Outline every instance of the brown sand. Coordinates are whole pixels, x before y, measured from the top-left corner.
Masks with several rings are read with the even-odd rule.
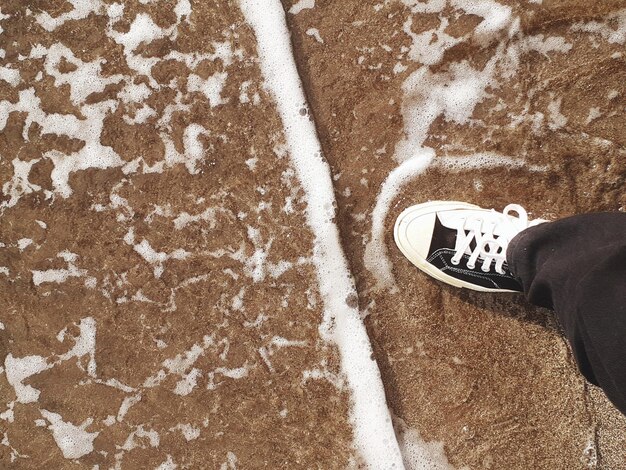
[[[521,19],[521,35],[561,36],[573,46],[567,54],[528,52],[521,55],[517,74],[489,91],[493,96],[480,103],[471,115],[478,125],[457,124],[440,117],[431,125],[426,142],[440,156],[491,152],[526,158],[526,164],[546,167],[541,171],[501,168],[454,171],[431,170],[413,179],[393,202],[386,221],[386,243],[399,292],[378,289],[364,262],[364,248],[371,235],[371,212],[382,183],[397,164],[392,158],[395,143],[404,135],[402,82],[422,64],[407,60],[401,48],[411,46],[411,38],[401,31],[411,11],[399,2],[317,1],[315,7],[288,17],[299,67],[315,116],[323,149],[336,177],[336,188],[344,246],[359,287],[361,308],[368,312],[367,324],[392,410],[427,441],[442,441],[450,464],[472,468],[561,469],[588,468],[618,469],[626,467],[626,419],[613,409],[601,392],[586,383],[577,372],[570,351],[550,312],[528,306],[519,295],[506,297],[460,292],[426,278],[404,259],[395,246],[390,230],[396,217],[407,205],[428,200],[464,200],[501,210],[509,201],[523,204],[534,217],[554,218],[592,210],[625,210],[626,153],[624,147],[625,69],[622,45],[570,31],[574,22],[599,20],[625,6],[626,2],[603,2],[592,7],[586,2],[544,2],[542,6],[524,2],[507,2]],[[480,71],[505,38],[485,46],[465,42],[448,50],[432,70],[443,73],[450,64],[466,60]],[[528,120],[510,128],[510,114],[542,113],[548,118],[550,98],[561,99],[560,111],[568,123],[557,129],[545,122],[536,130]],[[448,34],[459,36],[475,28],[481,19],[444,10],[441,16],[449,19]],[[412,32],[416,33],[438,27],[438,15],[413,14]],[[598,107],[603,114],[587,124],[589,109]],[[323,44],[310,35],[310,27],[318,30]],[[399,58],[407,71],[393,73]]]
[[[234,4],[193,4],[192,23],[180,22],[177,39],[160,39],[136,49],[145,57],[158,58],[151,72],[157,84],[129,69],[123,48],[106,35],[107,20],[103,13],[68,22],[49,34],[35,22],[33,15],[45,10],[54,16],[72,9],[69,3],[3,2],[1,12],[11,18],[2,22],[6,63],[21,71],[22,81],[14,89],[1,80],[0,97],[16,104],[19,92],[33,87],[44,112],[71,113],[82,119],[85,111],[72,103],[69,84],[58,86],[45,70],[44,58],[18,60],[19,55],[28,56],[33,45],[63,44],[84,62],[105,58],[102,76],[124,75],[121,81],[87,97],[86,102],[94,105],[112,99],[112,112],[107,112],[99,142],[112,148],[124,161],[142,160],[139,167],[164,161],[163,135],[169,136],[178,152],[186,152],[184,132],[192,122],[208,130],[198,138],[204,148],[193,175],[183,164],[167,165],[161,173],[123,172],[121,167],[72,172],[69,181],[71,197],[45,196],[52,189],[52,161],[42,155],[53,149],[68,155],[82,148],[84,142],[49,133],[42,136],[40,125],[29,124],[26,113],[12,112],[0,139],[1,184],[14,178],[12,160],[35,161],[27,180],[39,187],[2,212],[0,265],[8,267],[8,275],[1,274],[0,358],[39,355],[52,367],[23,381],[41,392],[37,401],[21,404],[5,374],[0,375],[1,412],[12,410],[0,422],[0,467],[22,468],[155,468],[168,461],[182,468],[313,468],[324,461],[324,468],[344,468],[353,453],[351,429],[347,421],[348,395],[332,383],[339,370],[335,349],[318,337],[322,306],[318,296],[315,271],[311,262],[312,234],[305,228],[302,195],[283,146],[282,128],[272,102],[262,89],[253,36]],[[90,452],[76,460],[65,459],[41,410],[59,414],[63,421],[97,434]],[[146,13],[162,28],[175,24],[174,2],[156,5],[125,2],[124,14],[112,27],[124,33],[138,13]],[[88,373],[89,355],[63,360],[59,357],[71,350],[85,318],[95,320],[95,374]],[[143,103],[123,103],[120,93],[125,83],[147,83],[152,91],[145,102],[156,111],[143,124],[127,124]],[[192,73],[204,79],[224,70],[228,75],[220,96],[228,102],[212,107],[203,93],[186,91]],[[161,59],[173,49],[184,53],[215,53],[214,41],[226,42],[234,56],[231,61],[202,59],[193,70],[182,61]],[[34,283],[33,270],[77,270],[65,282]],[[146,261],[134,247],[145,243],[168,259]],[[169,124],[157,122],[168,106],[176,104],[178,90],[186,109],[174,110]],[[328,378],[304,378],[305,370],[318,370]],[[58,256],[65,251],[76,255],[73,262]],[[32,244],[20,250],[19,239],[32,239]],[[247,81],[247,99],[240,97],[241,84]],[[299,343],[285,346],[274,338],[282,338]],[[72,71],[72,64],[60,64],[62,71]],[[60,341],[56,335],[67,327],[67,335]],[[265,258],[251,259],[256,250]]]
[[[66,23],[49,33],[33,17],[45,10],[54,18],[73,9],[69,2],[3,2],[3,64],[19,70],[21,80],[16,87],[0,79],[0,100],[18,103],[21,91],[33,89],[43,111],[86,117],[83,105],[110,102],[99,140],[126,162],[137,162],[139,167],[78,170],[68,177],[72,195],[64,199],[53,185],[51,149],[70,156],[84,147],[83,140],[45,132],[22,111],[11,112],[0,138],[0,184],[15,188],[16,202],[5,192],[0,233],[0,264],[9,270],[0,276],[0,359],[39,356],[51,367],[23,381],[40,392],[37,401],[21,404],[5,373],[1,374],[0,466],[19,468],[154,468],[168,461],[182,468],[343,468],[355,460],[348,421],[349,396],[336,387],[337,352],[317,335],[322,310],[310,257],[313,236],[304,226],[304,201],[282,146],[282,128],[270,98],[263,92],[252,33],[233,2],[193,3],[191,22],[180,21],[177,35],[138,45],[134,53],[156,58],[149,78],[133,70],[123,47],[111,39],[103,10]],[[335,176],[340,230],[392,411],[427,441],[443,441],[446,457],[456,467],[507,469],[626,468],[626,419],[578,375],[568,348],[550,312],[528,306],[519,296],[501,297],[454,291],[419,274],[397,251],[390,236],[385,239],[398,291],[379,290],[363,261],[376,195],[396,163],[391,156],[404,133],[402,83],[423,64],[405,59],[412,40],[402,29],[411,11],[399,2],[315,1],[315,8],[287,15],[297,60],[325,154]],[[525,204],[533,216],[551,218],[593,210],[624,210],[626,72],[621,44],[570,29],[572,24],[603,19],[626,2],[545,1],[541,4],[510,2],[523,35],[562,36],[572,47],[568,53],[523,52],[516,72],[472,111],[477,125],[456,124],[440,116],[430,127],[425,143],[441,156],[490,151],[525,158],[526,167],[478,169],[455,172],[432,169],[412,180],[392,203],[385,227],[409,204],[430,199],[461,199],[501,209],[510,201]],[[69,84],[59,85],[46,71],[44,58],[28,58],[34,43],[47,47],[60,42],[85,63],[102,58],[102,77],[123,76],[75,104]],[[92,451],[77,459],[65,459],[54,438],[51,414],[96,435]],[[190,171],[183,163],[165,164],[162,173],[141,170],[166,159],[165,134],[179,153],[186,153],[185,130],[195,123],[209,131],[197,137],[204,151]],[[146,4],[126,1],[123,16],[112,23],[113,30],[125,34],[138,13],[147,13],[158,26],[167,29],[178,22],[172,3]],[[480,70],[506,38],[484,45],[467,41],[449,49],[431,70],[439,72],[464,59]],[[89,353],[63,360],[90,317],[95,323],[95,372],[89,370]],[[241,55],[189,64],[163,57],[173,50],[188,54],[217,52],[213,41],[224,41]],[[212,106],[201,91],[188,91],[189,83],[228,72],[220,97],[228,101]],[[446,33],[456,37],[474,31],[482,19],[446,8],[441,15],[451,20]],[[412,14],[414,34],[438,27],[437,14]],[[123,101],[124,85],[148,85],[151,95],[141,102]],[[33,271],[56,270],[67,273],[66,281],[34,283]],[[16,179],[14,159],[33,163],[25,185]],[[565,125],[550,124],[551,105],[558,99]],[[509,127],[511,115],[536,116],[546,116],[538,127],[531,118]],[[144,103],[156,112],[142,123],[132,125]],[[327,378],[304,380],[303,370],[319,370]],[[274,337],[305,343],[279,348]],[[62,60],[58,71],[71,73],[75,65]],[[143,239],[158,255],[141,255]],[[406,69],[395,74],[399,55]],[[602,113],[589,122],[591,107]],[[158,120],[172,109],[169,122]],[[282,273],[279,262],[291,262]]]

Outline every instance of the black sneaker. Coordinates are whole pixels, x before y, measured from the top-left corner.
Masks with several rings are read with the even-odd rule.
[[[482,208],[468,203],[449,201],[434,201],[412,206],[403,211],[396,221],[394,232],[395,242],[404,255],[417,267],[431,276],[453,286],[486,292],[522,292],[522,286],[509,270],[506,260],[506,249],[511,239],[522,230],[546,221],[539,219],[529,222],[526,211],[519,205],[509,204],[502,213]]]

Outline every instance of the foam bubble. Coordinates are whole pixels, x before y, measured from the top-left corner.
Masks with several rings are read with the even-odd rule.
[[[316,28],[310,28],[306,30],[306,34],[315,38],[316,41],[323,44],[324,42],[322,38],[321,37],[319,30]]]
[[[79,336],[74,338],[75,343],[71,350],[60,356],[56,363],[74,358],[80,358],[88,354],[90,357],[87,367],[88,374],[92,377],[96,377],[96,363],[95,359],[96,341],[96,323],[94,317],[85,317],[78,324],[79,332]],[[58,337],[59,341],[63,341],[65,334],[65,330],[60,332]]]
[[[466,13],[483,17],[483,21],[478,25],[474,31],[473,36],[483,45],[487,45],[494,37],[498,32],[508,27],[512,22],[512,8],[491,0],[451,0],[451,5],[466,12]]]
[[[315,0],[299,0],[289,9],[289,13],[294,14],[294,15],[300,13],[302,10],[314,8],[315,4]]]
[[[14,389],[17,397],[17,401],[21,403],[29,403],[37,401],[41,392],[30,385],[26,385],[22,382],[28,378],[52,367],[44,357],[34,355],[17,358],[10,353],[6,356],[4,364],[7,380]]]
[[[199,76],[194,74],[189,75],[188,79],[187,86],[189,92],[200,92],[204,94],[209,101],[211,108],[226,103],[227,101],[221,97],[221,93],[224,87],[228,74],[225,72],[217,72],[210,76],[205,80]]]
[[[402,163],[387,176],[376,199],[376,203],[372,215],[372,222],[371,237],[365,248],[364,261],[365,266],[375,277],[378,288],[393,288],[394,282],[391,266],[384,241],[385,225],[385,219],[391,204],[401,189],[407,182],[427,169],[435,155],[433,149],[425,149]]]
[[[529,50],[536,51],[548,57],[548,52],[554,52],[567,53],[572,49],[573,45],[567,42],[564,37],[552,36],[546,37],[542,34],[525,37],[522,42],[524,49]]]
[[[59,414],[43,409],[40,412],[42,416],[50,422],[48,428],[52,431],[54,440],[66,459],[77,459],[94,451],[93,442],[100,432],[91,433],[85,430],[94,421],[90,418],[83,422],[80,426],[76,426],[69,422],[65,422]]]
[[[427,442],[422,439],[419,432],[415,429],[409,428],[402,419],[394,415],[392,418],[400,446],[405,470],[455,470],[455,467],[449,463],[445,454],[443,442],[432,441]],[[469,470],[467,466],[458,470]]]
[[[197,439],[200,436],[201,430],[195,427],[188,423],[186,424],[179,424],[175,427],[170,429],[170,431],[175,430],[180,430],[187,442]]]
[[[17,87],[21,81],[21,78],[19,70],[10,68],[5,66],[0,66],[0,79],[8,83],[14,87]]]
[[[450,36],[445,32],[449,23],[447,18],[441,18],[439,26],[436,30],[428,30],[418,34],[412,32],[412,28],[413,17],[410,15],[403,25],[403,31],[412,38],[412,44],[408,53],[410,59],[426,65],[434,65],[441,61],[446,50],[463,41],[463,37],[457,38]]]
[[[68,265],[67,269],[50,269],[42,271],[40,270],[31,270],[32,280],[35,286],[38,286],[44,283],[61,283],[65,282],[72,277],[81,277],[87,274],[87,270],[77,268],[73,263],[78,259],[71,257],[72,253],[65,251],[59,253],[57,256],[62,258],[66,261]]]
[[[410,7],[413,13],[439,13],[445,8],[446,4],[446,0],[429,0],[425,1],[421,0],[402,0],[402,3]]]
[[[77,20],[87,18],[92,12],[99,13],[103,6],[103,3],[99,0],[67,0],[72,5],[73,9],[56,17],[52,17],[48,12],[41,12],[35,16],[36,21],[47,31],[52,32],[67,21],[70,20]]]
[[[167,457],[166,461],[165,461],[158,466],[155,470],[175,470],[179,467],[178,466],[174,461],[171,455],[168,454]]]
[[[307,115],[301,115],[300,110],[306,102],[291,50],[290,40],[281,3],[277,0],[262,3],[251,0],[243,0],[240,5],[245,18],[255,32],[260,63],[266,86],[274,99],[283,124],[287,146],[307,201],[306,217],[315,237],[313,259],[316,269],[320,293],[324,302],[324,316],[320,329],[321,337],[336,341],[341,358],[341,366],[352,393],[353,403],[350,417],[353,423],[355,445],[365,462],[372,468],[388,468],[395,464],[400,468],[402,464],[399,450],[390,421],[379,371],[371,357],[372,351],[357,309],[346,304],[345,299],[357,293],[340,244],[338,231],[334,222],[335,204],[330,169],[322,156],[314,125]]]
[[[605,17],[603,22],[596,21],[584,22],[579,22],[572,25],[570,30],[580,32],[586,32],[591,34],[598,35],[610,43],[615,44],[624,44],[626,41],[626,9],[623,9],[610,14]]]
[[[193,123],[186,127],[183,136],[183,141],[185,152],[186,161],[185,164],[190,174],[197,174],[199,170],[197,167],[198,162],[202,160],[204,156],[204,147],[202,143],[199,139],[200,135],[208,136],[209,132],[203,126]]]

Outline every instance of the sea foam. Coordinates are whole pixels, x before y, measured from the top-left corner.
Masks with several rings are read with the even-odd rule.
[[[243,0],[241,6],[244,16],[256,34],[260,63],[266,87],[274,98],[284,127],[289,153],[307,200],[307,221],[315,236],[313,260],[316,268],[320,292],[324,302],[324,319],[320,329],[322,335],[336,342],[341,358],[342,368],[353,399],[351,414],[356,448],[367,465],[375,469],[403,468],[402,460],[387,407],[379,371],[372,357],[372,350],[357,308],[347,303],[357,293],[340,245],[337,227],[334,222],[335,214],[335,201],[329,167],[322,155],[314,125],[307,114],[300,111],[307,106],[291,49],[290,40],[281,3],[277,0],[262,2]]]

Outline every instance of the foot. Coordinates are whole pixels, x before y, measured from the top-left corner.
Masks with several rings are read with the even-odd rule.
[[[434,201],[412,206],[403,211],[395,222],[394,237],[397,245],[404,255],[417,267],[431,276],[453,286],[486,292],[516,292],[523,291],[520,283],[510,271],[506,261],[506,251],[510,240],[522,230],[546,221],[539,219],[529,222],[526,211],[519,205],[509,204],[502,213],[482,208],[469,203],[449,201]]]

